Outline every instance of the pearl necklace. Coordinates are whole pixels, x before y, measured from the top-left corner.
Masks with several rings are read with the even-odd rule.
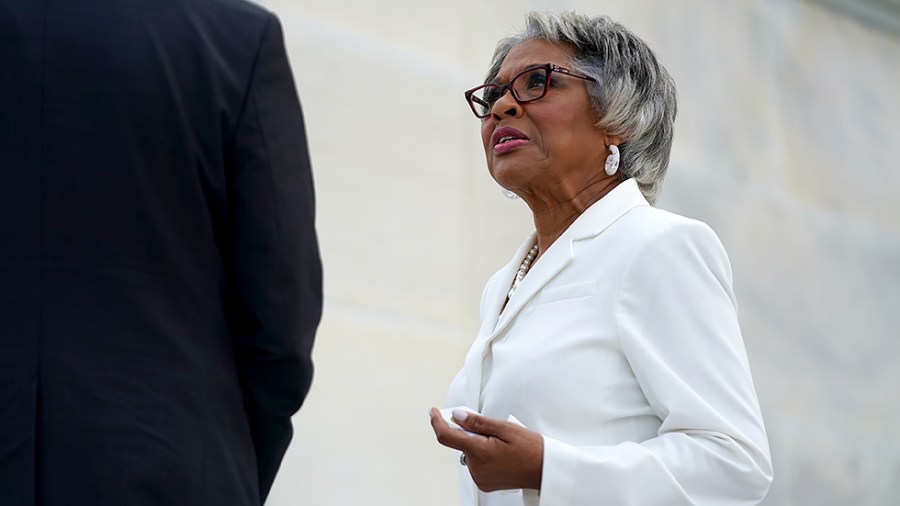
[[[530,250],[524,259],[517,272],[512,284],[511,288],[508,293],[508,298],[511,298],[517,290],[524,277],[527,273],[539,250],[537,242]]]

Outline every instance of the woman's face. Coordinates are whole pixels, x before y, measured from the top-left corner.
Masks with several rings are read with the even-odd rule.
[[[608,154],[606,136],[595,124],[597,119],[591,105],[585,80],[553,72],[547,96],[535,101],[519,105],[508,91],[495,102],[490,115],[483,120],[481,132],[488,168],[493,178],[502,186],[519,194],[553,195],[558,199],[571,198],[592,182],[603,176],[603,164]],[[536,39],[523,42],[513,48],[506,57],[495,81],[504,85],[526,68],[551,63],[570,69],[574,51],[568,46]]]

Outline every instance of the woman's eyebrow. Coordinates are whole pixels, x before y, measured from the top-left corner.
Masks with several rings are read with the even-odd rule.
[[[522,72],[535,68],[541,67],[547,64],[548,62],[541,63],[530,63],[526,64],[512,72],[511,72],[513,76],[515,76]],[[498,75],[494,77],[494,79],[487,82],[484,84],[500,84],[499,79],[500,75],[498,72]],[[554,65],[551,61],[549,64]]]

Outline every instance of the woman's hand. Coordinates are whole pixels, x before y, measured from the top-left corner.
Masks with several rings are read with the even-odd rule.
[[[437,408],[431,408],[431,425],[440,444],[463,452],[469,472],[479,489],[486,492],[510,489],[533,489],[540,490],[541,484],[543,453],[543,439],[541,435],[517,424],[455,409],[452,417],[463,429],[477,434],[471,435],[448,425]]]

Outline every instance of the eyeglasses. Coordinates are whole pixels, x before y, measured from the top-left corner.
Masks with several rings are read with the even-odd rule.
[[[520,104],[535,101],[543,97],[547,94],[551,80],[551,74],[555,72],[584,80],[596,82],[595,78],[575,74],[570,70],[548,63],[543,65],[529,68],[518,74],[505,85],[490,83],[476,87],[465,92],[465,97],[476,117],[481,118],[488,117],[494,104],[507,90],[511,90],[513,98]]]

